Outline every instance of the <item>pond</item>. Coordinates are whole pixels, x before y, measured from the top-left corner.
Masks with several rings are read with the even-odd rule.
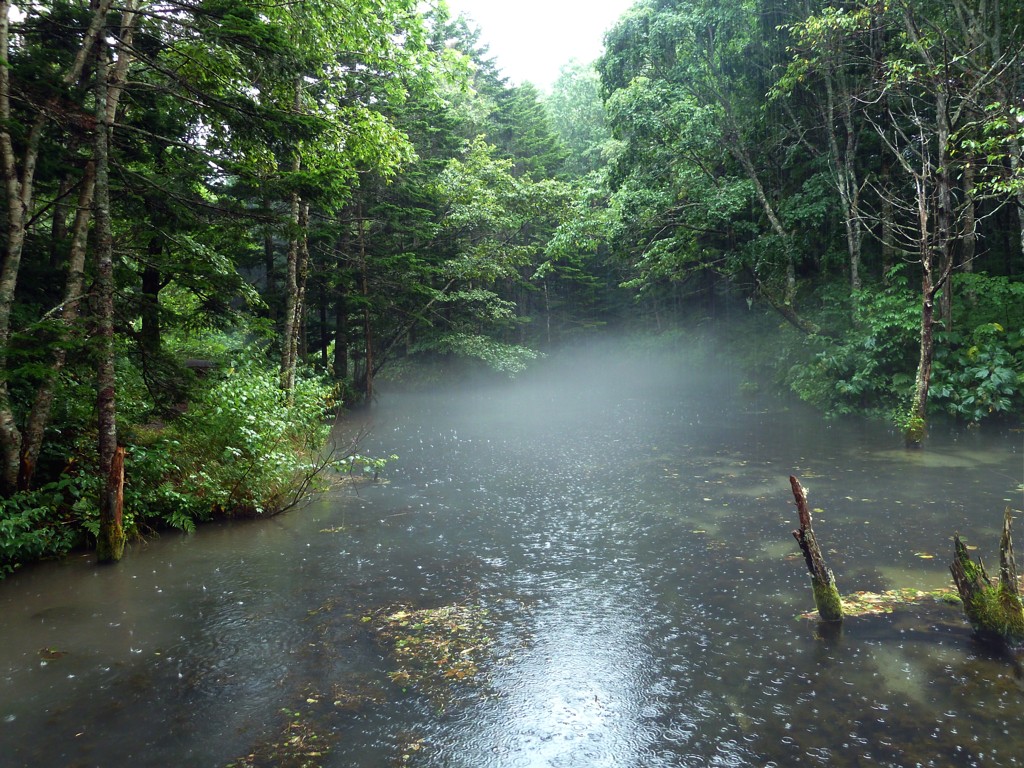
[[[386,483],[352,485],[275,520],[207,527],[194,537],[168,534],[134,545],[118,566],[96,569],[86,556],[31,568],[0,584],[0,764],[29,766],[552,766],[1010,766],[1024,764],[1024,684],[1018,665],[976,643],[957,606],[931,599],[897,607],[892,613],[850,618],[836,634],[797,616],[813,607],[808,577],[791,532],[797,523],[787,476],[797,474],[808,489],[818,536],[842,591],[945,587],[955,531],[994,563],[1004,506],[1021,507],[1024,437],[1018,431],[936,430],[924,452],[906,452],[884,424],[826,422],[813,411],[753,390],[708,354],[663,359],[597,344],[550,360],[518,381],[383,392],[363,452],[400,455],[385,470]],[[428,646],[438,654],[409,674],[408,660]],[[458,628],[465,644],[446,643]]]

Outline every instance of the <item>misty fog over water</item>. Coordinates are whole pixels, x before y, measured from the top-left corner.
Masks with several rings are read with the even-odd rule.
[[[33,568],[0,585],[0,765],[226,765],[278,734],[296,710],[314,722],[328,748],[310,764],[330,766],[763,766],[767,765],[1008,766],[1024,764],[1024,694],[1019,667],[975,643],[958,607],[932,601],[899,607],[892,614],[849,619],[836,637],[797,615],[814,608],[806,570],[790,532],[797,524],[787,478],[796,473],[808,488],[817,532],[842,591],[945,587],[954,531],[994,563],[1003,507],[1021,507],[1022,433],[939,430],[924,451],[907,453],[885,424],[826,421],[812,410],[752,388],[708,353],[664,356],[595,344],[589,351],[554,356],[514,382],[485,380],[426,389],[385,388],[370,416],[363,453],[400,456],[385,469],[386,483],[342,490],[277,519],[206,528],[193,538],[169,534],[133,549],[121,565],[99,570],[82,560]],[[429,607],[470,602],[487,608],[495,644],[478,682],[453,685],[445,702],[390,682],[393,663],[360,617],[388,604]]]

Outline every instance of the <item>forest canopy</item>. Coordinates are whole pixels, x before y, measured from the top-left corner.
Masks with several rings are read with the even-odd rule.
[[[4,187],[0,330],[0,571],[86,543],[117,560],[126,537],[167,526],[188,530],[210,517],[277,513],[299,501],[340,456],[323,457],[330,423],[339,407],[373,400],[378,375],[422,377],[427,366],[466,360],[505,374],[605,326],[650,332],[711,326],[736,357],[768,348],[775,382],[830,413],[888,417],[916,445],[937,413],[971,423],[1020,415],[1024,402],[1024,13],[1019,4],[968,0],[819,3],[782,0],[639,0],[608,33],[600,60],[567,63],[550,93],[505,79],[468,19],[451,17],[443,1],[91,0],[0,4],[0,161]]]

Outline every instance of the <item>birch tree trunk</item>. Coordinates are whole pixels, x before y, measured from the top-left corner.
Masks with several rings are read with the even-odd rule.
[[[113,237],[111,220],[110,167],[110,145],[117,107],[126,77],[135,20],[134,1],[129,0],[122,9],[120,35],[115,44],[115,63],[111,67],[105,47],[100,48],[96,57],[96,82],[95,89],[97,108],[94,158],[96,173],[94,205],[95,229],[97,378],[97,412],[99,468],[103,483],[99,503],[99,529],[97,541],[97,560],[102,563],[119,561],[124,553],[123,506],[124,450],[118,447],[116,400],[116,360],[114,326],[115,294]]]
[[[365,343],[365,363],[366,367],[363,390],[367,405],[371,405],[374,392],[374,376],[375,372],[374,349],[375,340],[370,305],[369,272],[365,239],[365,220],[363,216],[362,205],[360,204],[358,212],[358,233],[360,257],[361,281],[361,287],[363,303],[364,337]]]
[[[304,290],[303,260],[309,207],[302,199],[298,190],[292,192],[290,201],[289,222],[290,228],[284,289],[285,297],[280,378],[280,387],[290,394],[294,390],[301,328],[302,306],[302,294]],[[301,78],[295,82],[294,101],[292,107],[295,113],[299,113],[302,107],[303,84]],[[296,176],[303,167],[298,146],[293,151],[291,173]]]

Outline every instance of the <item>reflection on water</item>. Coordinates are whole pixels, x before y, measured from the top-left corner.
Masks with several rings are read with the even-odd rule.
[[[325,746],[309,763],[328,766],[746,766],[831,765],[1013,766],[1024,762],[1024,698],[1019,667],[975,644],[956,607],[929,603],[847,622],[837,636],[793,617],[811,607],[807,578],[789,533],[795,523],[786,476],[795,471],[809,489],[820,538],[843,590],[941,586],[953,531],[960,530],[984,553],[994,551],[1004,505],[1020,505],[1021,435],[936,434],[928,451],[906,454],[886,429],[870,424],[831,424],[796,406],[739,396],[736,381],[704,360],[657,363],[597,348],[593,357],[553,363],[520,382],[429,393],[387,393],[376,410],[370,451],[400,454],[386,485],[360,487],[273,521],[209,528],[196,537],[167,536],[133,550],[116,568],[95,569],[84,560],[34,568],[0,585],[0,763],[15,765],[224,765],[251,754],[251,764],[289,764],[262,746],[302,742],[297,721],[315,731]],[[496,648],[481,685],[456,687],[446,703],[390,683],[392,663],[359,618],[368,610],[398,604],[431,607],[472,600],[488,607],[495,621]]]

